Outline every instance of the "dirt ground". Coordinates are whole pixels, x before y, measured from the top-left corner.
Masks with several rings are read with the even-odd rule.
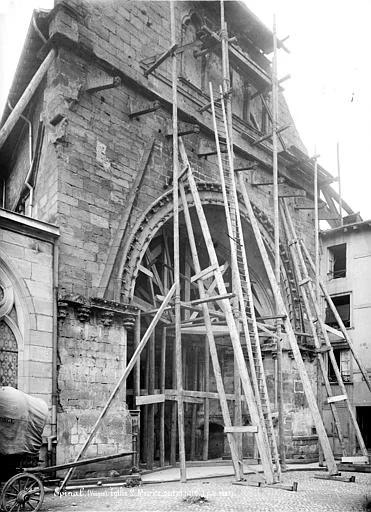
[[[67,512],[140,511],[146,512],[179,511],[197,511],[214,512],[218,511],[291,512],[351,512],[367,510],[366,502],[371,500],[371,475],[359,473],[343,473],[343,476],[355,475],[356,479],[354,483],[316,479],[314,471],[285,472],[281,483],[290,484],[298,481],[298,492],[290,492],[284,489],[233,485],[233,477],[227,477],[190,481],[185,484],[174,482],[154,484],[145,484],[139,487],[128,488],[122,487],[97,487],[89,489],[79,489],[68,491],[58,497],[51,494],[46,495],[42,511],[57,512]],[[258,476],[252,475],[247,477],[247,483],[256,483]]]

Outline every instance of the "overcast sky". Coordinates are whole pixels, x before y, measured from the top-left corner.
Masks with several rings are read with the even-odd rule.
[[[371,200],[370,196],[371,174],[371,124],[368,120],[371,113],[371,86],[369,25],[371,20],[371,0],[261,0],[245,0],[247,5],[268,27],[272,27],[273,13],[276,12],[278,35],[282,38],[289,34],[287,44],[290,54],[279,51],[279,76],[291,73],[291,79],[284,84],[286,97],[297,127],[310,154],[314,154],[314,146],[321,155],[319,161],[333,176],[337,174],[336,143],[340,143],[342,186],[344,198],[355,211],[360,211],[364,218],[371,219]],[[2,110],[23,42],[33,8],[51,8],[54,0],[0,0],[0,109]]]

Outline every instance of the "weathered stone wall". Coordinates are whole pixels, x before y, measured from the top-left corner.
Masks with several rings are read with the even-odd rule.
[[[102,409],[106,404],[111,393],[119,379],[126,364],[126,354],[127,348],[126,329],[118,317],[80,305],[74,308],[71,304],[60,303],[59,338],[58,354],[59,358],[58,383],[59,392],[58,413],[58,458],[60,462],[73,459],[91,431]],[[123,386],[114,400],[86,453],[87,458],[132,450],[131,421],[129,412],[126,406],[125,386]],[[133,463],[130,456],[113,463],[109,463],[107,467],[124,469]],[[83,468],[83,472],[99,471],[99,466],[92,468]]]
[[[51,408],[52,380],[53,315],[53,243],[44,241],[34,236],[30,230],[28,235],[23,234],[24,228],[24,217],[10,213],[13,225],[12,229],[5,227],[0,227],[0,238],[1,242],[0,255],[0,280],[2,287],[8,285],[14,298],[11,310],[5,314],[4,319],[9,318],[18,344],[18,388],[25,392],[43,399]],[[50,435],[50,417],[44,435]]]

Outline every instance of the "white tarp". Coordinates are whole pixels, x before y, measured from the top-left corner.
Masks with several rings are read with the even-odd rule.
[[[8,455],[25,453],[36,454],[40,449],[42,442],[42,434],[48,414],[48,407],[44,401],[26,394],[21,391],[9,386],[0,387],[0,455]]]

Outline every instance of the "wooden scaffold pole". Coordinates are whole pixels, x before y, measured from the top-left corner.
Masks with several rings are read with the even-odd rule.
[[[272,119],[273,169],[273,190],[274,212],[274,254],[275,276],[277,284],[280,287],[280,242],[279,219],[278,175],[278,137],[277,133],[278,125],[278,90],[277,67],[277,44],[276,19],[274,15],[273,24],[273,52],[272,75]],[[286,456],[285,450],[284,429],[283,381],[282,372],[282,345],[280,320],[277,320],[277,357],[276,361],[277,369],[277,383],[276,381],[277,393],[278,423],[278,445],[282,470],[286,470],[286,464],[285,460]],[[280,310],[277,300],[275,301],[276,316],[282,314]]]
[[[179,170],[178,149],[178,101],[177,94],[178,68],[177,55],[174,51],[172,54],[172,115],[173,135],[172,139],[173,143],[173,229],[174,245],[173,245],[175,297],[175,306],[174,310],[175,320],[175,340],[176,362],[177,398],[179,452],[180,478],[181,482],[186,482],[185,443],[184,424],[183,378],[182,371],[182,354],[181,331],[180,323],[181,321],[180,296],[180,268],[179,245],[179,202],[178,179]],[[175,0],[170,0],[171,36],[171,44],[175,46],[176,42]]]
[[[319,225],[318,196],[319,192],[318,185],[318,166],[317,155],[314,161],[314,188],[313,192],[314,198],[314,239],[315,261],[315,282],[316,298],[318,305],[320,302],[320,297],[319,274],[320,270],[319,251]],[[321,415],[323,418],[322,409],[323,409],[322,402],[322,384],[323,380],[322,375],[322,367],[321,369],[322,358],[321,354],[318,354],[317,363],[317,403]],[[319,453],[319,465],[323,467],[323,454],[320,442],[318,447]],[[317,154],[315,146],[314,151],[314,155]]]
[[[227,25],[225,21],[225,15],[224,0],[220,0],[221,43],[222,57],[222,85],[223,97],[225,94],[225,101],[227,117],[227,125],[226,130],[228,131],[227,144],[229,144],[229,151],[232,156],[229,162],[229,166],[230,180],[232,180],[234,171],[233,148],[233,130],[232,107],[230,88],[229,50],[228,45],[228,36]],[[241,387],[241,382],[238,370],[238,366],[236,358],[234,356],[234,390],[236,397],[234,404],[234,419],[235,425],[242,425]],[[230,244],[235,246],[236,232],[235,212],[231,211],[232,230],[230,233]],[[236,434],[239,457],[242,458],[242,434]],[[237,279],[236,274],[238,270],[235,265],[231,264],[232,278],[232,290]],[[237,297],[233,300],[233,312],[238,311],[238,300]],[[215,108],[213,103],[211,107]]]

